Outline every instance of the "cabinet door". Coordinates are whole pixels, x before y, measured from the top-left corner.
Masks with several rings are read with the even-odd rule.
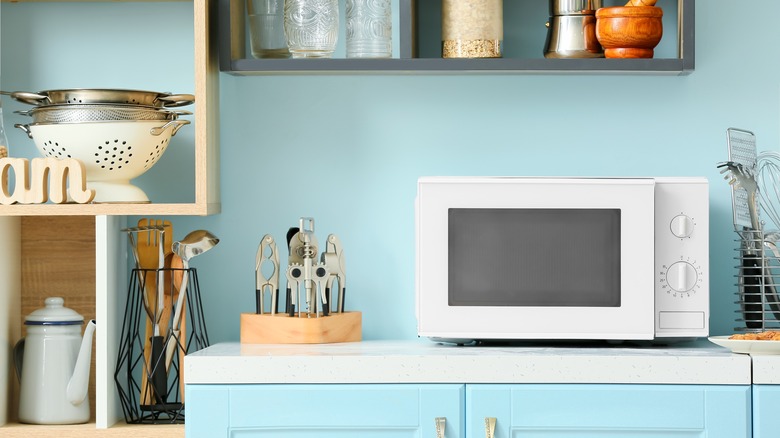
[[[780,385],[755,385],[753,388],[753,416],[754,438],[764,438],[777,437],[780,432],[780,415],[778,415],[778,409],[780,406]]]
[[[190,427],[193,422],[210,423],[199,417],[202,408],[189,410],[194,402],[191,395],[199,390],[200,385],[189,385],[187,396],[187,438],[226,436],[233,438],[266,437],[283,438],[423,438],[436,437],[436,417],[445,417],[445,438],[464,438],[465,389],[463,385],[345,384],[281,385],[225,385],[229,397],[223,401],[229,408],[225,429],[217,430],[224,425],[212,425],[204,434],[198,426]],[[216,412],[224,412],[221,406]]]
[[[624,438],[640,436],[644,438],[735,438],[751,436],[750,386],[646,385],[545,384],[541,385],[467,385],[466,396],[467,438],[485,437],[485,418],[496,417],[495,438],[521,437],[526,438]]]

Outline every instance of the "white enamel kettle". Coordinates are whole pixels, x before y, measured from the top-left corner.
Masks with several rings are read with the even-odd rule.
[[[64,307],[64,298],[50,297],[45,300],[45,307],[35,311],[26,317],[24,323],[27,329],[27,337],[18,342],[14,349],[15,366],[21,381],[21,389],[19,405],[19,421],[23,423],[44,424],[76,424],[89,422],[90,416],[90,408],[87,396],[91,360],[92,340],[95,329],[95,321],[91,320],[86,327],[82,338],[81,327],[84,321],[84,317],[71,309]]]

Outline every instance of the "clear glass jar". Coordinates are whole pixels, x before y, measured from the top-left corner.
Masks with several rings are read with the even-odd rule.
[[[503,31],[503,0],[442,0],[442,58],[498,58],[502,56]]]
[[[392,23],[391,0],[346,0],[346,58],[390,58],[392,54]]]
[[[288,49],[284,29],[284,0],[246,0],[250,32],[250,44],[252,55],[256,58],[287,58],[291,56]]]
[[[337,40],[339,27],[339,15],[338,0],[285,0],[284,17],[284,25],[288,48],[294,58],[330,58],[334,52]]]

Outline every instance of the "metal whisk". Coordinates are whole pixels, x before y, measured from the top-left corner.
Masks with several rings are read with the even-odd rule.
[[[780,153],[773,151],[763,151],[757,155],[757,182],[759,187],[760,205],[761,209],[771,222],[775,230],[780,230]]]

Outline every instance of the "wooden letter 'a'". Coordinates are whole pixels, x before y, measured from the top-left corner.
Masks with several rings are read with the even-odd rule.
[[[66,203],[68,191],[73,200],[78,203],[88,203],[94,199],[95,191],[86,189],[86,171],[83,163],[73,158],[59,159],[50,157],[33,159],[28,169],[28,159],[7,157],[0,159],[0,204],[8,205],[16,203],[26,204],[45,203],[49,197],[46,190],[48,181],[52,203]],[[14,193],[9,193],[8,180],[10,168],[14,170],[15,178],[15,186]],[[69,191],[67,185],[68,179],[71,183]]]

